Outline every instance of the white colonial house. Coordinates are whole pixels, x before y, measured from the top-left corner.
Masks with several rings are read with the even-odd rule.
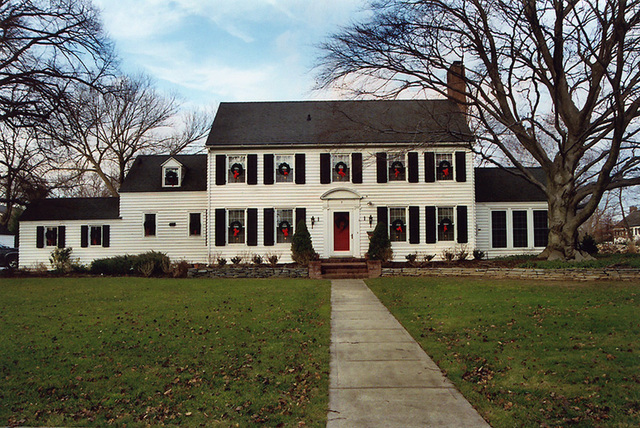
[[[150,250],[163,251],[174,260],[186,260],[193,263],[210,263],[221,257],[228,259],[239,256],[278,254],[283,262],[291,261],[290,242],[300,220],[305,222],[320,258],[366,256],[370,234],[379,222],[388,228],[395,260],[402,261],[411,253],[440,255],[446,250],[481,249],[491,256],[540,252],[546,244],[547,224],[545,197],[538,189],[506,171],[493,168],[474,169],[474,159],[470,148],[474,140],[459,105],[449,100],[374,100],[364,101],[245,102],[221,104],[206,143],[207,155],[138,156],[116,198],[68,199],[45,199],[29,206],[20,223],[20,267],[30,267],[47,262],[54,247],[73,247],[72,256],[83,263],[119,254],[135,254]]]

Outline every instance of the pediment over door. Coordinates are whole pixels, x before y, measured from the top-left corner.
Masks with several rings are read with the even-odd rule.
[[[322,200],[361,200],[362,196],[355,192],[349,189],[341,188],[337,188],[328,191],[319,198]]]

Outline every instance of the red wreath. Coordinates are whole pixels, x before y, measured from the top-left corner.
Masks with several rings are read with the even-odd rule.
[[[231,170],[233,174],[233,178],[237,180],[243,172],[243,167],[242,165],[238,163],[234,163],[231,168]]]
[[[278,227],[283,234],[285,238],[289,236],[291,226],[290,226],[289,222],[285,221],[281,221],[283,222],[280,222]]]

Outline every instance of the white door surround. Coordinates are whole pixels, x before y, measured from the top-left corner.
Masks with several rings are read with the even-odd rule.
[[[324,223],[325,246],[323,254],[333,257],[361,257],[360,238],[360,205],[362,197],[354,191],[346,188],[337,188],[328,191],[320,197],[323,201]],[[334,245],[335,241],[334,230],[334,226],[336,219],[336,213],[345,213],[348,217],[349,241],[348,250],[336,250]],[[339,219],[344,219],[345,216],[338,215]]]

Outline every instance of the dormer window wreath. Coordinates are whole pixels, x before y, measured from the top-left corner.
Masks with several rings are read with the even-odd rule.
[[[278,226],[280,231],[282,232],[285,238],[286,239],[291,233],[291,226],[289,222],[287,221],[281,221]]]
[[[244,169],[243,165],[239,163],[234,163],[230,168],[233,175],[233,178],[237,180],[243,175]]]
[[[451,163],[447,160],[442,160],[438,165],[438,172],[440,179],[446,180],[451,179],[452,179],[452,170]]]
[[[404,232],[405,230],[405,225],[402,219],[397,219],[392,222],[392,229],[394,232],[399,234]]]
[[[279,174],[284,176],[287,177],[290,175],[291,169],[290,165],[288,163],[284,162],[283,162],[278,165],[278,170],[277,170]]]
[[[344,162],[337,162],[335,166],[335,171],[338,175],[339,177],[344,178],[346,177],[347,167],[346,163]]]
[[[178,173],[177,169],[173,168],[167,168],[165,174],[165,186],[177,186],[179,181]]]
[[[403,163],[399,161],[396,161],[391,164],[390,173],[397,179],[404,171],[404,167]]]
[[[239,221],[235,221],[230,224],[230,226],[233,237],[237,237],[240,233],[242,229],[242,225]]]

